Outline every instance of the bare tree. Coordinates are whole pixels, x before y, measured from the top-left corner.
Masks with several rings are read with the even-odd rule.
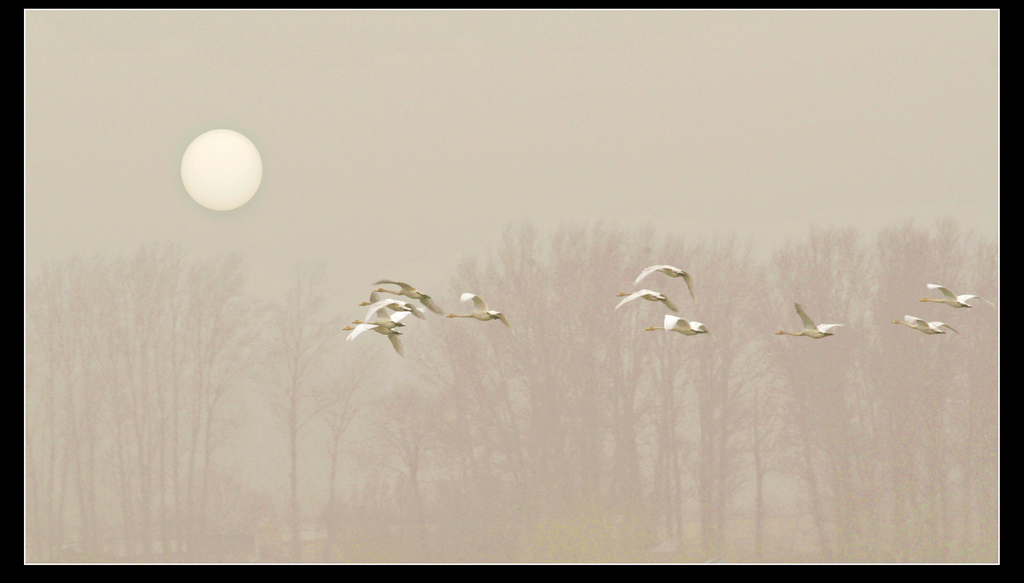
[[[327,544],[324,550],[324,558],[330,560],[337,534],[338,500],[336,494],[336,482],[339,458],[342,448],[342,442],[354,419],[364,405],[368,386],[377,383],[378,357],[364,352],[348,359],[343,368],[344,374],[336,377],[324,386],[323,391],[318,394],[320,416],[329,431],[330,440],[328,449],[331,467],[329,476],[328,499],[324,512],[327,522]]]
[[[328,317],[325,313],[325,301],[321,291],[322,268],[307,270],[296,268],[294,280],[283,303],[274,305],[271,311],[270,339],[267,348],[267,359],[275,385],[271,387],[270,404],[288,436],[291,464],[289,478],[290,484],[291,532],[292,561],[301,561],[301,548],[299,538],[300,513],[298,499],[298,433],[310,420],[314,419],[324,404],[316,399],[319,389],[316,385],[318,369],[326,356],[335,346],[341,326],[339,317]]]
[[[396,471],[408,480],[420,547],[420,560],[429,560],[430,550],[427,540],[427,531],[421,483],[428,457],[436,442],[434,430],[438,403],[431,395],[420,394],[418,386],[401,385],[392,392],[383,396],[377,405],[377,416],[376,431],[383,449],[381,464]]]
[[[32,490],[41,508],[37,516],[37,527],[29,532],[37,537],[32,540],[39,550],[38,557],[49,560],[60,547],[64,519],[63,512],[63,477],[67,474],[57,464],[66,468],[70,458],[65,454],[63,424],[60,417],[64,410],[61,404],[58,361],[62,355],[63,344],[60,339],[67,283],[60,265],[52,264],[44,265],[39,276],[27,285],[26,296],[26,462],[31,464],[42,486]],[[39,371],[37,375],[28,375],[29,371]],[[38,443],[35,447],[28,449],[29,443]],[[33,442],[28,441],[33,435],[38,437]],[[32,463],[43,455],[38,464]]]
[[[99,315],[90,301],[90,295],[102,286],[103,272],[96,258],[89,260],[74,259],[44,266],[41,274],[29,287],[27,299],[29,346],[41,361],[39,380],[42,411],[41,419],[49,426],[44,438],[48,441],[46,473],[44,535],[42,545],[49,556],[61,551],[70,517],[65,514],[72,503],[78,512],[76,529],[85,556],[96,556],[98,531],[96,503],[95,457],[99,440],[98,427],[101,417],[95,385],[103,360],[94,357],[98,348],[88,341],[90,333],[100,322]],[[68,496],[69,488],[74,488],[74,499]],[[34,393],[37,387],[30,387],[29,394]]]
[[[202,518],[207,515],[208,481],[213,453],[233,425],[226,415],[227,409],[223,404],[230,390],[237,387],[248,377],[259,354],[257,345],[259,308],[242,294],[244,282],[240,257],[230,256],[219,262],[195,265],[189,272],[187,282],[188,295],[181,321],[184,342],[181,350],[185,352],[190,373],[187,397],[191,424],[187,479],[188,523],[193,531],[205,529]],[[200,460],[202,475],[201,487],[196,491]],[[193,552],[202,552],[192,545]]]
[[[760,345],[763,340],[755,331],[762,328],[764,274],[754,262],[750,245],[742,246],[733,239],[695,244],[685,251],[686,266],[679,265],[694,275],[697,301],[689,311],[694,314],[690,318],[707,324],[712,333],[707,336],[677,338],[688,347],[683,362],[685,388],[692,388],[696,418],[688,437],[698,446],[692,472],[697,485],[702,547],[705,552],[723,552],[725,521],[731,500],[742,481],[742,455],[747,448],[742,441],[746,427],[745,410],[751,383],[757,381],[762,367]]]
[[[164,552],[181,536],[168,512],[178,515],[182,506],[177,469],[180,459],[178,445],[192,419],[179,417],[180,401],[176,398],[188,371],[195,372],[203,366],[183,348],[189,346],[215,365],[209,379],[214,389],[203,420],[195,424],[195,430],[213,418],[212,407],[231,383],[225,371],[237,356],[231,346],[239,343],[248,317],[240,308],[242,292],[239,260],[228,260],[220,271],[209,275],[217,282],[205,289],[189,288],[182,254],[171,246],[148,245],[131,256],[108,261],[75,259],[48,266],[30,286],[31,362],[38,363],[38,385],[31,387],[47,427],[32,444],[34,454],[46,452],[48,461],[38,479],[47,502],[41,505],[44,547],[60,547],[68,507],[78,509],[78,521],[73,525],[85,556],[94,557],[102,550],[149,554],[158,535]],[[195,325],[216,341],[202,343],[200,335],[187,339],[184,307],[190,301],[206,305]],[[214,441],[206,439],[207,461]],[[71,485],[75,504],[67,496]]]
[[[765,525],[767,514],[765,480],[769,473],[783,469],[783,448],[781,437],[783,415],[777,387],[755,382],[752,385],[751,424],[749,430],[755,489],[755,523],[754,527],[755,553],[759,561],[765,558]]]
[[[863,333],[864,319],[863,287],[866,255],[854,230],[820,230],[812,228],[806,243],[788,243],[773,256],[773,281],[777,294],[773,305],[782,323],[796,318],[792,306],[795,301],[801,303],[817,321],[842,323],[844,327],[832,337],[818,340],[803,338],[778,338],[772,353],[777,368],[784,373],[789,394],[789,413],[798,437],[802,463],[800,471],[810,494],[811,511],[818,534],[821,553],[830,561],[834,552],[823,488],[827,484],[832,492],[839,548],[850,548],[857,521],[850,470],[856,442],[851,433],[848,405],[850,380],[853,362],[851,347]]]
[[[960,233],[955,223],[948,219],[938,222],[934,233],[909,223],[880,232],[877,247],[877,291],[870,308],[875,317],[877,332],[868,353],[874,364],[862,366],[874,388],[875,449],[886,461],[884,474],[891,482],[891,506],[883,509],[879,493],[873,492],[876,520],[871,530],[878,531],[878,524],[887,516],[895,535],[891,541],[876,531],[877,546],[897,549],[892,558],[907,561],[916,560],[945,561],[953,557],[955,539],[961,539],[960,552],[966,557],[971,551],[992,546],[971,544],[972,482],[983,473],[981,467],[996,467],[980,461],[993,450],[991,446],[975,449],[977,434],[994,426],[996,370],[997,311],[982,303],[974,310],[953,310],[943,305],[927,304],[913,308],[915,315],[951,323],[960,334],[932,337],[893,329],[887,322],[910,311],[909,305],[927,292],[926,282],[971,287],[976,293],[994,295],[996,284],[995,245]],[[954,505],[954,477],[961,474],[960,505]],[[981,497],[994,490],[982,487],[975,493]],[[986,417],[991,421],[979,424],[978,419]]]

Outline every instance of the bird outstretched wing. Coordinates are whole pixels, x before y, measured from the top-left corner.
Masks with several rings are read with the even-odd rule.
[[[404,351],[404,346],[398,334],[389,334],[388,337],[391,343],[398,354],[403,357],[405,356]]]
[[[664,296],[663,302],[670,310],[674,311],[678,311],[678,309],[672,301],[666,296]]]
[[[361,334],[366,331],[377,327],[377,324],[362,323],[354,327],[352,331],[347,337],[347,341],[352,341]]]
[[[806,314],[799,303],[794,303],[796,310],[804,325],[804,329],[808,329],[813,330],[817,328],[813,321]]]
[[[616,305],[615,309],[617,309],[624,304],[637,298],[643,295],[649,291],[647,290],[640,290],[629,295],[625,297]]]
[[[499,320],[507,327],[511,330],[513,329],[511,325],[508,321],[506,317],[503,313],[499,312],[498,315]]]
[[[383,279],[378,281],[373,284],[374,285],[388,284],[397,285],[404,290],[411,289],[413,288],[407,283],[390,280]]]
[[[928,323],[921,319],[910,315],[905,315],[904,320],[910,325],[916,327],[927,327]]]
[[[637,285],[642,280],[655,271],[667,267],[671,267],[666,265],[657,265],[655,266],[650,266],[645,268],[636,279],[633,285]]]
[[[476,310],[484,311],[488,311],[487,305],[485,301],[477,295],[468,292],[462,294],[461,301],[468,301],[472,300],[474,304]]]
[[[935,284],[927,284],[928,289],[938,290],[949,300],[957,301],[957,298],[953,292],[947,288],[943,286]]]
[[[689,273],[681,270],[681,276],[685,282],[692,297],[695,302],[695,297],[692,286],[692,282],[691,277]]]
[[[667,313],[664,317],[664,327],[666,331],[671,331],[675,327],[678,322],[683,321],[684,325],[688,325],[685,320],[681,318]]]
[[[432,298],[428,297],[424,297],[420,299],[422,304],[432,311],[438,314],[443,314],[443,311],[433,302]]]
[[[970,294],[966,294],[964,295],[956,296],[956,299],[962,303],[964,303],[972,299],[979,299],[989,304],[994,307],[995,305],[994,303],[988,300],[976,295]]]

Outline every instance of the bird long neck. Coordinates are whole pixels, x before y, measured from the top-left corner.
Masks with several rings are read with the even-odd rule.
[[[919,301],[924,302],[945,303],[947,303],[947,300],[943,298],[944,299],[925,298],[923,298]]]
[[[473,314],[455,314],[453,313],[448,315],[449,318],[459,317],[466,318],[473,317]]]
[[[646,331],[662,330],[666,330],[666,328],[662,327],[654,326],[652,326],[646,329]]]
[[[780,334],[797,336],[801,336],[805,334],[806,330],[804,330],[798,333],[794,333],[788,332],[784,330],[781,330],[777,333]]]

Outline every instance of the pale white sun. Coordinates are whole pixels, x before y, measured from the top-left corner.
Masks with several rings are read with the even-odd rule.
[[[242,134],[228,129],[215,129],[202,134],[193,140],[184,153],[181,164],[182,181],[186,190],[195,201],[206,208],[221,211],[231,210],[240,207],[251,199],[259,187],[262,179],[262,161],[258,151],[252,142]]]

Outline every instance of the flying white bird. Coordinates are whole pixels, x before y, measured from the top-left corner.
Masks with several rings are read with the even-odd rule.
[[[842,326],[842,324],[827,324],[815,325],[813,321],[809,318],[803,310],[800,304],[794,303],[797,312],[804,324],[804,329],[797,333],[793,333],[782,330],[775,333],[778,335],[806,336],[811,338],[818,339],[833,335],[834,333],[827,331],[833,327]]]
[[[383,316],[384,310],[378,308],[374,314],[375,320],[368,322],[356,319],[351,323],[356,324],[362,324],[366,323],[376,325],[386,329],[392,329],[406,325],[400,321],[412,313],[405,311],[398,311],[394,312],[388,316]]]
[[[408,312],[422,319],[426,319],[423,309],[415,306],[410,303],[389,298],[378,301],[369,305],[365,320],[369,322],[374,321],[376,312],[386,307],[396,311],[401,311]]]
[[[695,302],[695,297],[693,292],[691,276],[685,271],[669,265],[658,265],[646,267],[635,280],[634,285],[637,285],[642,280],[650,274],[656,271],[661,272],[670,277],[682,277],[685,282],[692,297]]]
[[[682,318],[667,314],[664,317],[664,327],[658,327],[652,326],[645,329],[648,331],[658,330],[673,331],[689,336],[705,333],[710,334],[705,324],[694,321],[688,321]]]
[[[617,309],[628,302],[638,298],[642,298],[651,301],[662,301],[671,311],[678,311],[677,307],[663,294],[645,289],[630,294],[626,292],[619,293],[616,297],[624,297],[614,309]]]
[[[419,291],[406,283],[383,279],[376,282],[374,285],[388,284],[400,286],[400,291],[393,291],[383,288],[379,288],[375,290],[376,292],[387,293],[395,295],[403,295],[413,299],[417,299],[425,306],[432,311],[438,314],[443,314],[443,311],[435,304],[430,296]]]
[[[892,323],[897,324],[901,324],[920,331],[926,334],[945,334],[946,332],[939,327],[946,327],[958,334],[960,333],[954,329],[949,325],[939,321],[927,322],[919,318],[905,314],[904,320],[893,320]]]
[[[993,302],[972,294],[956,295],[950,290],[943,286],[935,284],[927,284],[928,289],[936,289],[940,291],[944,297],[943,299],[924,298],[919,301],[926,302],[944,303],[956,308],[971,308],[974,307],[965,303],[965,302],[972,299],[980,299],[994,306]]]
[[[400,356],[404,357],[404,347],[399,337],[402,334],[396,329],[389,329],[379,325],[370,323],[362,323],[355,326],[346,326],[343,330],[353,330],[347,337],[348,342],[353,340],[365,331],[369,330],[373,330],[379,333],[387,336],[395,350]]]
[[[461,301],[468,301],[472,300],[474,304],[474,310],[468,314],[459,314],[449,313],[446,317],[451,318],[461,317],[466,318],[471,317],[483,321],[498,319],[510,329],[512,328],[505,316],[502,312],[490,310],[484,300],[476,295],[468,292],[461,295]]]

